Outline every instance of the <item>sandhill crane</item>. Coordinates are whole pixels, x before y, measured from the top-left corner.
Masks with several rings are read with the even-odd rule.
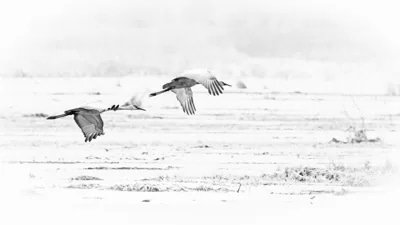
[[[195,114],[196,109],[193,100],[193,93],[191,87],[198,84],[202,84],[206,88],[207,88],[210,95],[217,95],[222,94],[224,89],[223,86],[232,86],[222,81],[218,81],[215,76],[213,76],[208,70],[206,74],[192,73],[187,73],[182,76],[178,77],[174,79],[170,82],[163,85],[164,90],[157,92],[152,93],[148,96],[152,97],[166,92],[171,91],[176,94],[176,98],[180,103],[182,107],[183,111],[189,115]]]
[[[99,109],[91,107],[80,107],[65,111],[64,114],[53,116],[48,117],[47,119],[51,120],[71,115],[74,115],[74,119],[77,124],[83,132],[85,138],[85,142],[90,141],[98,136],[104,135],[103,128],[103,122],[100,114],[104,112],[114,110],[112,111],[123,110],[141,110],[145,111],[145,110],[135,105],[129,104],[120,107],[119,105],[113,105],[112,107],[105,109]]]

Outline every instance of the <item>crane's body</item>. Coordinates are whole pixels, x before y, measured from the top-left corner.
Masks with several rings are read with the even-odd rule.
[[[192,87],[197,84],[199,84],[200,83],[195,80],[190,78],[184,77],[177,77],[170,82],[166,84],[164,84],[162,88],[164,89],[169,88],[177,89],[180,88],[188,88]]]

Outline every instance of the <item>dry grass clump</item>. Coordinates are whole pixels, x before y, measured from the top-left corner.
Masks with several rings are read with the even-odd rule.
[[[297,166],[278,169],[272,174],[265,174],[253,176],[251,175],[240,175],[218,174],[210,176],[160,176],[140,180],[139,183],[129,184],[116,184],[112,186],[101,186],[98,184],[83,184],[71,185],[66,188],[91,189],[123,191],[140,192],[234,192],[240,190],[241,186],[285,185],[302,184],[325,184],[339,186],[347,186],[358,187],[374,185],[380,176],[395,174],[399,169],[388,160],[383,166],[372,166],[370,161],[366,161],[358,167],[347,166],[333,162],[324,167]],[[79,176],[73,180],[97,180],[95,177],[85,176]]]
[[[82,175],[84,176],[80,176],[73,178],[70,179],[72,180],[101,180],[103,179],[96,177],[92,176],[88,176]]]
[[[154,185],[144,184],[145,185],[133,184],[118,184],[120,185],[115,185],[108,188],[109,190],[124,191],[143,192],[158,192],[162,191],[160,188]]]
[[[366,186],[371,184],[364,174],[358,173],[357,169],[351,169],[342,167],[338,167],[334,167],[326,169],[305,167],[291,168],[286,168],[284,172],[284,178],[288,180],[311,183],[339,183],[343,185],[354,186]]]
[[[236,82],[236,87],[240,89],[246,89],[247,87],[244,83],[243,81],[239,80]]]
[[[149,167],[115,167],[110,167],[101,166],[97,167],[88,167],[83,169],[90,170],[169,170],[175,168],[170,166],[169,166],[165,168]]]
[[[372,167],[369,161],[367,161],[360,167],[349,167],[339,164],[331,163],[326,168],[308,167],[299,166],[297,167],[287,167],[283,169],[279,169],[275,172],[271,174],[263,174],[259,176],[239,175],[218,175],[198,177],[165,176],[160,176],[155,178],[145,179],[145,181],[157,182],[178,183],[184,186],[184,189],[191,190],[198,190],[195,188],[188,188],[189,184],[201,184],[205,187],[212,187],[209,189],[215,189],[215,187],[222,187],[236,186],[237,184],[254,186],[267,185],[283,185],[287,183],[325,183],[346,186],[365,186],[372,185],[377,177],[380,175],[391,173],[396,169],[388,162],[387,165],[380,167]]]
[[[396,96],[400,95],[400,84],[397,84],[393,82],[391,82],[387,84],[386,91],[386,95],[392,96]]]
[[[347,167],[343,165],[332,163],[328,165],[328,168],[302,167],[288,167],[283,170],[278,171],[273,174],[263,175],[264,179],[279,180],[295,182],[310,183],[331,183],[346,186],[368,186],[373,184],[377,175],[391,173],[395,170],[388,164],[387,166],[372,168],[369,161],[366,161],[362,167]]]
[[[212,186],[211,186],[202,185],[198,186],[190,188],[185,188],[185,191],[189,191],[206,192],[231,192],[234,190],[230,190],[226,188],[220,187],[217,188]]]
[[[349,131],[351,133],[347,136],[347,140],[346,141],[342,141],[335,138],[331,138],[333,139],[329,142],[345,144],[364,143],[372,143],[379,142],[382,140],[378,137],[371,139],[368,138],[366,133],[366,129],[358,129],[358,131],[355,127],[351,126],[345,131]]]
[[[123,184],[119,185],[115,185],[106,189],[111,190],[122,191],[143,192],[189,192],[193,191],[194,192],[227,192],[232,191],[226,188],[220,187],[215,187],[211,185],[202,185],[188,186],[184,186],[173,184],[171,184],[167,186],[158,186],[151,184]]]
[[[75,185],[70,185],[65,188],[80,189],[93,189],[98,188],[101,186],[98,184],[73,184]]]
[[[27,117],[40,118],[45,118],[49,116],[48,114],[42,113],[36,113],[32,114],[27,114],[23,115],[23,117]]]

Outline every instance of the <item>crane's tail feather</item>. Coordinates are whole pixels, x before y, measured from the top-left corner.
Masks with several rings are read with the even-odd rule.
[[[173,89],[172,87],[169,87],[161,91],[157,92],[156,92],[149,94],[149,97],[153,97],[160,94],[164,93]]]
[[[68,114],[60,114],[62,115],[50,116],[46,118],[49,120],[51,120],[63,117],[70,115]]]

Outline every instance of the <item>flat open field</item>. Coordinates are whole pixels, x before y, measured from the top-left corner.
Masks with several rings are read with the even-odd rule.
[[[0,142],[1,182],[2,211],[15,220],[51,222],[52,215],[65,216],[66,224],[78,218],[73,215],[87,215],[86,222],[114,223],[178,223],[183,214],[200,217],[190,223],[203,221],[209,216],[225,222],[266,224],[266,219],[277,218],[281,221],[298,221],[298,218],[319,216],[344,215],[355,209],[363,217],[354,218],[355,222],[366,220],[380,210],[389,214],[395,210],[380,203],[381,199],[390,200],[399,196],[391,193],[398,166],[400,111],[399,97],[392,96],[321,94],[298,92],[278,92],[260,88],[252,89],[227,88],[224,94],[217,97],[211,96],[200,86],[193,89],[197,111],[195,116],[184,115],[172,92],[149,99],[144,98],[141,106],[148,111],[109,112],[102,114],[106,134],[86,144],[83,135],[71,117],[51,121],[45,119],[47,115],[59,114],[68,109],[80,106],[84,103],[100,101],[104,107],[123,103],[134,94],[143,91],[158,91],[166,79],[78,78],[10,78],[1,80]],[[367,137],[376,141],[359,143],[342,143],[330,142],[334,138],[345,141],[354,134],[345,130],[352,126],[366,129]],[[333,216],[327,223],[337,221],[343,216]],[[315,215],[304,215],[319,210]]]

